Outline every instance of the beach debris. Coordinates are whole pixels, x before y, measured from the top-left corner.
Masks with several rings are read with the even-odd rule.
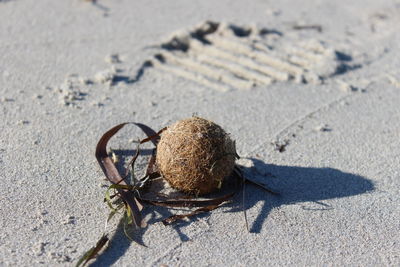
[[[237,156],[234,143],[226,132],[218,125],[210,121],[197,117],[191,118],[179,121],[166,129],[163,133],[157,147],[157,153],[156,162],[163,178],[167,180],[172,187],[181,191],[198,195],[210,193],[220,188],[225,177],[229,176],[233,170]]]
[[[183,214],[172,215],[162,220],[163,225],[168,225],[180,220],[211,211],[223,205],[242,189],[244,199],[244,184],[248,182],[260,187],[271,193],[277,194],[265,185],[255,182],[244,176],[239,165],[235,165],[235,160],[238,156],[235,150],[235,144],[221,127],[210,121],[197,117],[193,117],[178,122],[157,132],[142,123],[129,122],[120,124],[107,131],[100,139],[96,147],[96,158],[107,179],[111,184],[106,191],[104,201],[110,209],[106,222],[105,231],[95,246],[88,251],[81,257],[76,266],[83,266],[96,257],[109,241],[110,232],[107,230],[108,222],[118,214],[123,214],[123,230],[128,239],[135,241],[128,235],[128,227],[142,228],[148,225],[143,220],[141,212],[145,204],[170,208],[180,207],[187,209],[195,209],[190,212]],[[107,144],[114,135],[126,125],[134,125],[139,127],[148,137],[136,143],[135,153],[129,161],[124,174],[120,174],[112,157],[117,151],[107,152]],[[167,158],[173,156],[167,151],[169,146],[175,146],[177,141],[182,147],[188,144],[199,146],[189,152],[191,158],[179,164],[192,163],[186,164],[186,168],[178,168],[176,157],[172,162]],[[135,173],[135,163],[141,152],[140,145],[150,142],[154,145],[153,152],[148,161],[147,169],[140,179]],[[151,190],[153,185],[164,179],[179,190],[168,194],[158,191]],[[198,177],[189,177],[186,173],[194,175],[206,175],[197,169],[194,164],[196,160],[204,168],[216,177],[209,176],[205,182],[209,184],[205,187],[197,182]],[[173,179],[183,179],[188,179],[189,186],[182,186],[182,180],[177,183]],[[179,178],[172,178],[173,172],[168,171],[168,167],[175,170]],[[208,193],[212,191],[218,191],[213,195],[198,197],[198,195]],[[247,231],[249,229],[245,209],[243,209]],[[218,148],[219,152],[211,152],[209,145]],[[222,183],[222,179],[229,179],[234,185],[232,189],[232,183]],[[210,161],[206,161],[203,157],[210,157]],[[218,190],[226,184],[225,190]],[[183,134],[184,136],[174,136],[176,134]],[[201,142],[210,143],[203,146]],[[162,156],[156,156],[159,152]],[[243,198],[243,207],[245,206]]]
[[[106,244],[108,243],[109,239],[106,235],[103,235],[100,239],[96,244],[96,245],[87,251],[81,258],[77,263],[75,266],[77,267],[82,266],[83,266],[88,263],[91,259],[95,258],[97,255]]]
[[[110,148],[110,152],[112,156],[111,158],[113,163],[115,164],[119,162],[119,158],[117,154],[111,149],[113,148]]]

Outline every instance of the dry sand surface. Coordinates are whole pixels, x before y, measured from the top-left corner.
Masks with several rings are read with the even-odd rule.
[[[213,120],[224,128],[235,140],[245,174],[279,191],[282,195],[274,196],[250,185],[246,187],[246,208],[251,233],[245,229],[239,194],[230,203],[210,213],[166,227],[160,221],[171,213],[165,209],[145,208],[144,213],[149,226],[131,233],[141,245],[126,239],[117,217],[107,229],[116,229],[107,250],[90,263],[94,266],[227,266],[310,265],[400,266],[400,0],[311,1],[228,1],[162,1],[100,0],[96,1],[10,0],[0,2],[0,175],[1,179],[0,210],[0,266],[71,266],[101,237],[108,211],[103,199],[107,184],[94,156],[96,143],[104,132],[116,124],[126,121],[141,122],[158,129],[194,114]],[[131,140],[144,137],[136,127],[126,127],[109,144],[124,157],[133,153]],[[142,157],[135,166],[139,172],[145,170],[146,158]]]

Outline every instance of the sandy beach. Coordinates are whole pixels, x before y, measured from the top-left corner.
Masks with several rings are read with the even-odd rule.
[[[103,133],[119,123],[131,121],[143,123],[157,130],[194,115],[214,121],[226,130],[236,142],[237,153],[242,157],[237,162],[247,176],[278,191],[280,196],[272,195],[253,185],[246,185],[245,206],[250,232],[245,229],[241,193],[218,209],[166,226],[161,223],[162,219],[180,211],[148,206],[142,211],[147,227],[131,230],[134,242],[124,235],[121,217],[116,216],[107,227],[110,239],[107,249],[88,263],[93,266],[400,266],[400,0],[319,1],[269,1],[184,1],[74,0],[68,1],[0,0],[0,178],[2,182],[0,198],[0,266],[73,266],[101,237],[109,210],[103,199],[109,185],[95,157],[96,145]],[[128,125],[110,141],[109,146],[123,159],[133,155],[136,141],[146,136],[137,128]],[[138,172],[145,172],[152,146],[145,144],[135,167]]]

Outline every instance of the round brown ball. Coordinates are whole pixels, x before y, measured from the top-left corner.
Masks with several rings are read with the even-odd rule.
[[[182,120],[170,126],[161,134],[161,138],[157,146],[156,162],[161,174],[169,183],[174,188],[184,192],[198,195],[210,193],[220,188],[225,177],[229,176],[232,172],[234,167],[236,155],[235,144],[227,133],[218,125],[208,120],[197,117],[194,117]]]

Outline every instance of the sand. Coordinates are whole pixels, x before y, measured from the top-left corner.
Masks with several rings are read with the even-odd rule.
[[[164,226],[160,221],[171,212],[164,209],[145,208],[144,214],[149,226],[133,233],[140,245],[127,239],[119,227],[105,252],[92,262],[93,266],[208,266],[327,265],[398,266],[400,262],[400,199],[399,195],[400,131],[400,1],[251,1],[157,1],[99,0],[94,3],[84,1],[10,0],[0,2],[0,176],[2,183],[1,205],[0,266],[70,266],[101,237],[108,211],[103,199],[107,184],[94,156],[96,142],[106,130],[121,122],[134,121],[159,129],[177,120],[196,114],[216,122],[233,135],[245,174],[264,183],[282,193],[278,198],[250,185],[246,187],[246,207],[251,233],[246,231],[240,205],[241,196],[211,213],[171,226]],[[128,141],[144,137],[138,129],[127,127],[109,145],[123,154],[132,153],[133,144]],[[206,35],[209,45],[192,33],[207,21],[218,23],[220,31]],[[184,51],[167,45],[177,36],[185,38],[192,45]],[[138,171],[144,171],[146,159],[142,158],[137,165]],[[117,229],[118,217],[107,229]]]

